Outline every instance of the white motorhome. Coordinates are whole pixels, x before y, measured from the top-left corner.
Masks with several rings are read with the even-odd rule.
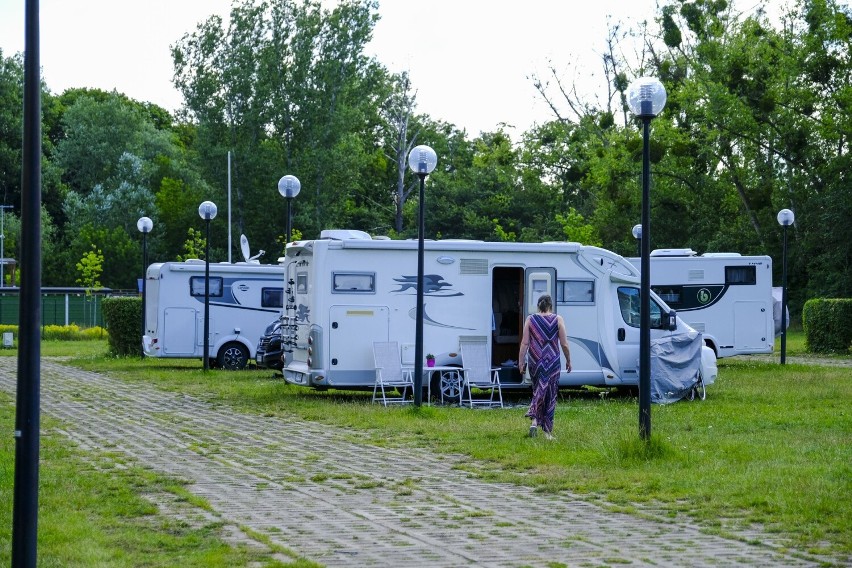
[[[537,298],[546,293],[553,297],[556,311],[565,318],[572,357],[573,372],[561,374],[560,385],[636,386],[639,373],[639,271],[622,257],[604,249],[565,242],[537,243],[510,243],[455,240],[425,241],[424,302],[424,353],[435,353],[437,366],[462,366],[459,347],[466,342],[486,343],[492,363],[501,367],[502,388],[528,388],[516,365],[525,315],[536,311]],[[374,239],[361,231],[323,231],[320,239],[287,243],[285,259],[288,303],[284,313],[284,343],[292,349],[285,361],[283,376],[290,383],[321,388],[372,388],[374,380],[373,342],[393,340],[400,342],[404,363],[413,364],[414,355],[417,272],[417,240]],[[652,298],[652,340],[689,330],[655,294]],[[458,394],[456,382],[443,380],[447,374],[436,372],[423,380],[431,380],[432,392],[451,399]],[[702,378],[707,385],[715,381],[716,367],[712,350],[701,347]]]
[[[691,249],[656,249],[650,255],[651,287],[689,325],[702,333],[706,344],[711,347],[719,358],[744,354],[773,352],[775,335],[774,302],[772,292],[772,262],[770,256],[743,256],[737,253],[706,253],[700,256]],[[639,268],[641,259],[631,257],[630,262]]]
[[[242,369],[256,354],[256,345],[269,323],[280,316],[283,305],[284,265],[266,265],[253,262],[234,263],[211,263],[209,267],[209,353],[206,354],[214,364],[227,369]],[[204,356],[205,262],[200,260],[189,260],[185,262],[169,262],[152,264],[147,268],[146,279],[144,353],[150,357],[200,358]]]

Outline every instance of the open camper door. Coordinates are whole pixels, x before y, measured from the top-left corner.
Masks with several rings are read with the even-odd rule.
[[[524,321],[528,315],[538,312],[537,304],[540,297],[545,294],[549,294],[554,304],[554,313],[556,310],[556,269],[551,267],[532,267],[526,269],[525,276],[525,288],[522,292],[524,299],[523,303],[524,307]]]

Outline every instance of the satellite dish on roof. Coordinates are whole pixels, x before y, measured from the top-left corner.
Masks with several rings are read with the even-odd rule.
[[[259,264],[259,258],[266,252],[262,248],[256,256],[250,256],[250,250],[249,243],[247,237],[243,234],[241,234],[240,239],[240,244],[241,250],[243,257],[247,263],[252,263]]]
[[[245,261],[248,262],[250,258],[250,250],[249,243],[247,238],[244,234],[240,234],[240,245],[242,254]]]

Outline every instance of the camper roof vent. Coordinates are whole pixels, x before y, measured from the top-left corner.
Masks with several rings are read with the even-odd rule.
[[[689,248],[681,248],[677,249],[657,249],[651,252],[651,256],[654,257],[691,256],[697,256],[697,253],[693,250]]]
[[[336,229],[332,230],[322,230],[320,236],[321,239],[337,240],[372,240],[369,234],[363,231],[355,230]]]
[[[705,253],[700,256],[707,257],[727,258],[734,257],[741,257],[741,253],[729,252],[717,252],[713,253]]]
[[[204,264],[204,261],[200,259],[186,259],[184,262],[187,264]]]

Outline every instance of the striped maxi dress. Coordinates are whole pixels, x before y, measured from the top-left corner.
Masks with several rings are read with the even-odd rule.
[[[528,361],[534,389],[532,400],[526,416],[535,419],[544,432],[552,433],[558,391],[560,370],[559,339],[559,330],[557,314],[534,314],[530,316]]]

